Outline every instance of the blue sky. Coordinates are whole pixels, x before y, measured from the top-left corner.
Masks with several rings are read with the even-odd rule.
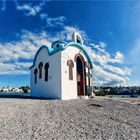
[[[33,59],[36,52],[41,45],[47,45],[49,48],[53,41],[60,40],[71,40],[72,33],[76,31],[80,32],[83,38],[85,47],[93,60],[94,70],[93,78],[94,80],[94,85],[106,85],[104,86],[113,85],[140,85],[140,76],[139,72],[140,66],[139,62],[140,50],[140,15],[139,17],[140,9],[140,1],[79,1],[57,1],[49,0],[23,1],[15,0],[11,1],[7,0],[0,0],[0,51],[1,49],[0,58],[0,87],[7,86],[17,87],[30,84],[29,68],[32,64]]]

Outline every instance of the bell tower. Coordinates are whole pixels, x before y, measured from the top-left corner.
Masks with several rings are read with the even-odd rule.
[[[74,42],[79,44],[83,46],[83,41],[81,36],[78,32],[74,32],[74,33],[72,37],[72,38],[74,41]]]

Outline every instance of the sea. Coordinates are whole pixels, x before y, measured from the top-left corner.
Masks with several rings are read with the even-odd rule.
[[[20,96],[18,97],[25,97],[23,96],[27,97],[30,96],[30,93],[25,93],[21,92],[17,93],[11,92],[0,92],[0,97],[4,97],[2,96],[7,97],[5,96],[9,97],[13,97],[11,96],[16,97]]]
[[[105,96],[110,97],[114,98],[112,97],[118,98],[116,97],[121,98],[139,98],[140,100],[140,95],[139,95],[136,97],[130,97],[130,95],[107,95]]]
[[[19,92],[21,93],[8,92],[9,93],[4,92],[0,92],[0,97],[8,97],[6,98],[11,97],[20,97],[18,98],[23,97],[28,97],[26,98],[30,97],[31,94],[29,93],[25,93]],[[117,98],[139,98],[140,100],[140,95],[139,95],[136,97],[130,97],[130,95],[105,95],[108,97],[115,98],[119,97]]]

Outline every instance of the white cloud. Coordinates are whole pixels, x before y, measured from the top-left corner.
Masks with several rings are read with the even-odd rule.
[[[122,69],[121,68],[110,65],[106,64],[105,66],[104,64],[104,68],[113,72],[114,73],[125,76],[126,75],[131,76],[132,72],[132,70],[131,69],[126,67]]]
[[[40,16],[41,20],[45,20],[46,22],[46,26],[50,27],[63,26],[66,19],[64,16],[54,17],[53,18],[48,16],[47,14],[44,13],[40,14]]]
[[[53,40],[65,40],[72,41],[74,32],[79,32],[81,35],[83,39],[83,40],[87,40],[87,36],[85,32],[77,28],[75,28],[71,26],[63,26],[63,30],[59,31],[61,32],[56,32],[55,34],[55,38],[54,36]]]
[[[100,81],[100,85],[102,82],[102,85],[108,85],[113,86],[115,83],[115,85],[118,84],[119,86],[119,84],[123,85],[127,82],[126,81],[125,77],[121,77],[115,74],[113,74],[104,70],[101,66],[97,65],[94,64],[94,73],[96,77],[104,79],[105,80],[98,80],[99,83]]]
[[[0,62],[0,75],[14,75],[25,74],[29,74],[29,69],[28,71],[29,65],[30,67],[32,63],[28,63],[30,62],[26,63],[17,62],[15,63],[4,63]]]
[[[109,53],[105,50],[106,46],[106,44],[102,42],[99,42],[99,44],[90,43],[89,45],[91,49],[91,51],[94,50],[93,52],[96,54],[93,54],[93,58],[96,59],[94,60],[100,62],[101,64],[112,63],[120,63],[118,64],[123,63],[124,59],[124,55],[120,52],[119,51],[114,54],[116,55],[113,55]]]
[[[51,45],[51,43],[57,40],[72,40],[72,34],[76,31],[82,32],[85,43],[85,44],[89,44],[85,41],[87,41],[87,36],[84,31],[80,31],[80,30],[70,26],[64,26],[63,30],[54,34],[48,33],[45,31],[41,31],[39,34],[35,33],[24,30],[23,30],[21,35],[19,41],[15,41],[11,42],[1,43],[0,46],[1,53],[0,54],[0,75],[6,74],[10,75],[15,74],[28,74],[29,72],[29,68],[31,65],[31,61],[34,57],[36,52],[39,48],[39,47],[43,45],[47,45],[49,48]],[[130,69],[126,67],[122,68],[115,66],[110,65],[113,64],[117,63],[122,63],[123,54],[117,51],[115,55],[113,55],[109,54],[106,50],[106,44],[102,42],[98,43],[100,44],[95,45],[91,42],[89,46],[85,45],[84,47],[88,52],[93,60],[94,66],[94,75],[97,79],[96,78],[97,83],[108,84],[124,84],[128,79],[127,75],[131,75],[131,69]],[[20,60],[22,59],[26,59],[26,63],[21,63]],[[98,52],[95,51],[98,49]],[[97,64],[94,63],[99,63]]]
[[[36,52],[39,48],[40,46],[45,45],[50,46],[51,44],[50,40],[47,40],[47,36],[48,36],[46,33],[42,32],[38,34],[32,33],[27,31],[23,31],[19,41],[8,42],[6,43],[1,43],[0,46],[1,53],[0,54],[0,75],[7,74],[9,75],[14,74],[29,74],[29,68],[32,64],[30,62],[34,57]],[[22,63],[21,64],[20,59],[26,60],[26,62]]]
[[[50,46],[50,44],[51,44],[49,40],[46,39],[47,35],[43,34],[45,33],[36,34],[29,32],[24,32],[23,36],[22,34],[19,41],[12,42],[8,43],[0,44],[1,53],[0,56],[0,62],[6,62],[12,60],[16,61],[17,60],[21,58],[24,59],[32,59],[35,53],[39,47],[45,44],[45,45]]]
[[[106,82],[106,85],[117,84],[122,83],[120,84],[128,83],[126,82],[130,79],[127,77],[132,75],[132,70],[129,68],[125,67],[119,68],[121,67],[114,64],[119,64],[119,65],[123,63],[123,61],[124,55],[118,51],[118,52],[115,53],[115,55],[113,55],[107,52],[106,49],[106,44],[102,42],[102,45],[103,46],[99,46],[101,45],[101,43],[100,43],[96,45],[94,43],[90,43],[90,45],[85,47],[87,51],[90,55],[93,60],[94,66],[94,73],[97,78],[102,78],[101,80],[99,79],[94,82],[96,82],[101,84],[102,83],[105,85]],[[102,82],[103,80],[105,82]],[[96,65],[94,64],[97,63]]]
[[[67,19],[63,16],[58,16],[60,17],[50,18],[51,17],[47,18],[47,26],[53,26],[51,27],[59,26],[63,26],[64,25],[64,21]]]
[[[103,77],[110,80],[114,80],[120,82],[125,82],[125,79],[124,78],[119,76],[115,74],[110,73],[106,71],[101,67],[97,65],[94,64],[94,70],[96,74],[96,76],[102,77],[103,79]]]
[[[13,1],[16,5],[16,9],[20,11],[23,11],[26,16],[34,16],[41,12],[42,9],[46,2],[49,2],[51,0],[36,0],[38,1],[38,5],[32,5],[35,4],[36,1],[24,1],[24,4],[18,4],[21,2],[17,0],[13,0]],[[2,0],[1,3],[2,1],[2,6],[1,10],[4,11],[5,11],[6,7],[6,0]]]
[[[106,54],[101,54],[100,52],[98,53],[93,50],[89,47],[86,48],[88,52],[93,59],[93,63],[96,62],[97,62],[105,69],[117,74],[122,75],[131,75],[131,70],[129,68],[125,68],[123,69],[116,66],[113,66],[109,63],[122,63],[122,59],[120,57],[122,56],[119,56],[118,58],[118,53],[116,53],[117,55],[115,55],[115,58],[112,58],[110,54],[104,49],[104,51],[101,50],[101,52],[103,52]],[[98,46],[100,45],[96,45],[94,46]],[[120,52],[119,54],[121,54]]]
[[[90,43],[90,47],[91,46],[95,49],[103,53],[105,53],[105,49],[106,45],[104,42],[99,42],[99,45],[96,44],[96,45],[92,43]]]
[[[54,17],[50,17],[45,13],[41,13],[41,11],[46,2],[46,0],[41,0],[38,5],[32,5],[31,2],[26,2],[23,4],[18,4],[21,3],[16,0],[13,1],[16,3],[16,9],[23,12],[26,16],[34,16],[39,15],[41,20],[46,22],[46,26],[49,27],[58,27],[64,28],[60,31],[54,33],[56,34],[47,33],[46,31],[42,31],[38,34],[24,30],[23,30],[21,35],[20,36],[20,40],[11,42],[0,43],[0,51],[1,49],[0,58],[0,75],[4,74],[7,75],[12,74],[10,75],[17,74],[28,74],[29,70],[28,69],[31,65],[30,61],[33,59],[36,52],[40,46],[44,45],[51,46],[51,43],[57,40],[72,40],[72,34],[76,31],[80,33],[84,41],[85,47],[84,45],[85,48],[88,52],[93,60],[94,66],[94,75],[96,78],[96,82],[105,85],[113,84],[112,85],[121,83],[122,84],[128,81],[130,79],[127,77],[132,75],[132,70],[129,68],[120,66],[124,61],[124,55],[119,51],[118,51],[114,54],[112,54],[106,51],[107,47],[107,44],[103,42],[99,42],[98,44],[92,43],[94,42],[90,40],[85,32],[76,27],[68,26],[65,25],[66,18],[64,16]],[[139,39],[132,50],[129,56],[133,58],[132,59],[131,61],[139,63],[137,58],[139,57],[140,53],[140,43]],[[6,6],[6,0],[2,1],[3,6],[1,10],[5,10]],[[26,59],[26,63],[21,63],[19,59]],[[140,66],[140,65],[136,64],[138,66]]]
[[[38,6],[37,9],[34,7],[32,7],[26,4],[25,4],[21,6],[18,5],[17,8],[17,10],[25,11],[25,14],[28,16],[32,15],[35,16],[36,14],[37,13],[41,10]]]
[[[16,9],[20,11],[23,11],[26,16],[34,16],[39,13],[41,13],[39,12],[43,9],[42,8],[44,5],[46,1],[46,0],[39,1],[41,2],[39,4],[34,6],[31,4],[27,4],[19,5],[18,1],[16,0],[15,1],[16,5]]]
[[[115,63],[123,63],[124,55],[120,52],[116,52],[115,57],[115,58],[110,60],[110,62]]]

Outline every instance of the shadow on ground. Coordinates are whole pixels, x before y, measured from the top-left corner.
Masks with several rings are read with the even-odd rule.
[[[22,95],[0,95],[0,98],[10,98],[14,99],[12,98],[23,99],[30,99],[43,100],[53,100],[50,98],[46,98],[38,97],[28,96],[24,95],[26,96]],[[55,98],[54,100],[56,100]]]

